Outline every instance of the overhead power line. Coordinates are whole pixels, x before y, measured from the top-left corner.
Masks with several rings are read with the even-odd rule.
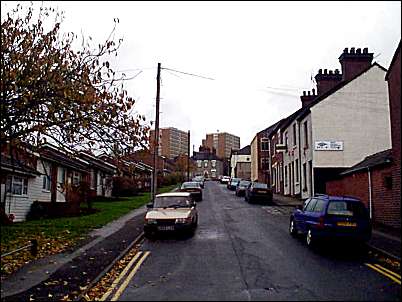
[[[206,79],[211,80],[215,80],[215,79],[203,76],[190,73],[185,72],[172,69],[163,67],[161,69],[167,70],[180,73],[192,76]]]

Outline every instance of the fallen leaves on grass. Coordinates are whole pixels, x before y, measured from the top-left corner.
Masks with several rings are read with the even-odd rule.
[[[42,258],[46,256],[60,253],[65,251],[71,247],[75,244],[75,240],[70,238],[65,238],[60,236],[56,238],[51,238],[47,237],[41,232],[36,238],[38,242],[38,252],[36,257],[31,255],[29,248],[12,254],[4,257],[1,260],[1,272],[2,278],[13,273],[23,266],[35,259]],[[8,251],[14,250],[26,244],[19,239],[9,243],[7,246],[3,245],[1,247],[2,254]]]

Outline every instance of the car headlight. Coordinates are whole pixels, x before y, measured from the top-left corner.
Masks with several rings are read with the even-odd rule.
[[[157,222],[157,220],[155,219],[151,219],[153,218],[147,219],[148,218],[145,219],[147,224],[156,224]]]
[[[187,217],[189,218],[177,218],[175,221],[175,223],[179,223],[177,224],[183,223],[187,223],[191,222],[191,217]]]

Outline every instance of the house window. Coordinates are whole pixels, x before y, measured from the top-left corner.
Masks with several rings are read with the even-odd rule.
[[[285,173],[284,171],[285,175],[284,174],[285,178],[284,180],[285,182],[285,186],[289,185],[288,184],[288,178],[287,180],[288,174],[288,168],[289,167],[285,166]]]
[[[73,185],[77,186],[78,185],[80,184],[81,180],[81,173],[74,171],[73,174]]]
[[[297,184],[299,181],[299,173],[298,164],[299,166],[298,161],[298,159],[296,159],[295,162],[295,174],[296,178],[295,176],[296,179],[295,180]]]
[[[309,139],[308,138],[308,128],[307,121],[305,121],[303,125],[304,125],[304,147],[307,148],[308,148]]]
[[[276,168],[273,168],[272,173],[272,186],[275,186],[276,180]]]
[[[51,176],[49,175],[43,175],[42,189],[48,191],[50,191],[51,183]]]
[[[60,184],[64,184],[66,180],[65,174],[66,176],[66,169],[61,167],[59,167],[58,172],[59,173],[58,177],[58,181]]]
[[[202,161],[201,160],[197,160],[197,165],[200,169],[202,166]]]
[[[208,166],[208,160],[204,160],[204,168],[207,168]]]
[[[296,146],[296,124],[293,124],[293,145]]]
[[[285,145],[287,148],[288,144],[288,132],[285,132]]]
[[[303,163],[303,191],[307,191],[307,170],[306,163]]]
[[[7,193],[10,193],[14,195],[27,195],[28,189],[28,179],[26,178],[14,176],[8,176],[6,181]]]
[[[392,176],[387,175],[387,176],[384,177],[384,185],[386,189],[392,189]]]
[[[212,160],[211,163],[212,167],[215,168],[216,166],[216,160]]]
[[[91,189],[95,189],[97,185],[97,174],[95,170],[92,170],[91,173]]]
[[[261,151],[269,151],[269,139],[267,138],[261,138]]]

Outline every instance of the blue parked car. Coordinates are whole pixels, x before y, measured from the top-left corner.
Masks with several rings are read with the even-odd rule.
[[[350,240],[356,243],[361,244],[369,240],[371,236],[371,223],[368,212],[363,203],[358,199],[351,197],[320,195],[306,200],[303,205],[295,209],[290,218],[289,233],[294,237],[300,234],[306,235],[306,242],[308,246],[312,246],[325,239],[339,239]]]

